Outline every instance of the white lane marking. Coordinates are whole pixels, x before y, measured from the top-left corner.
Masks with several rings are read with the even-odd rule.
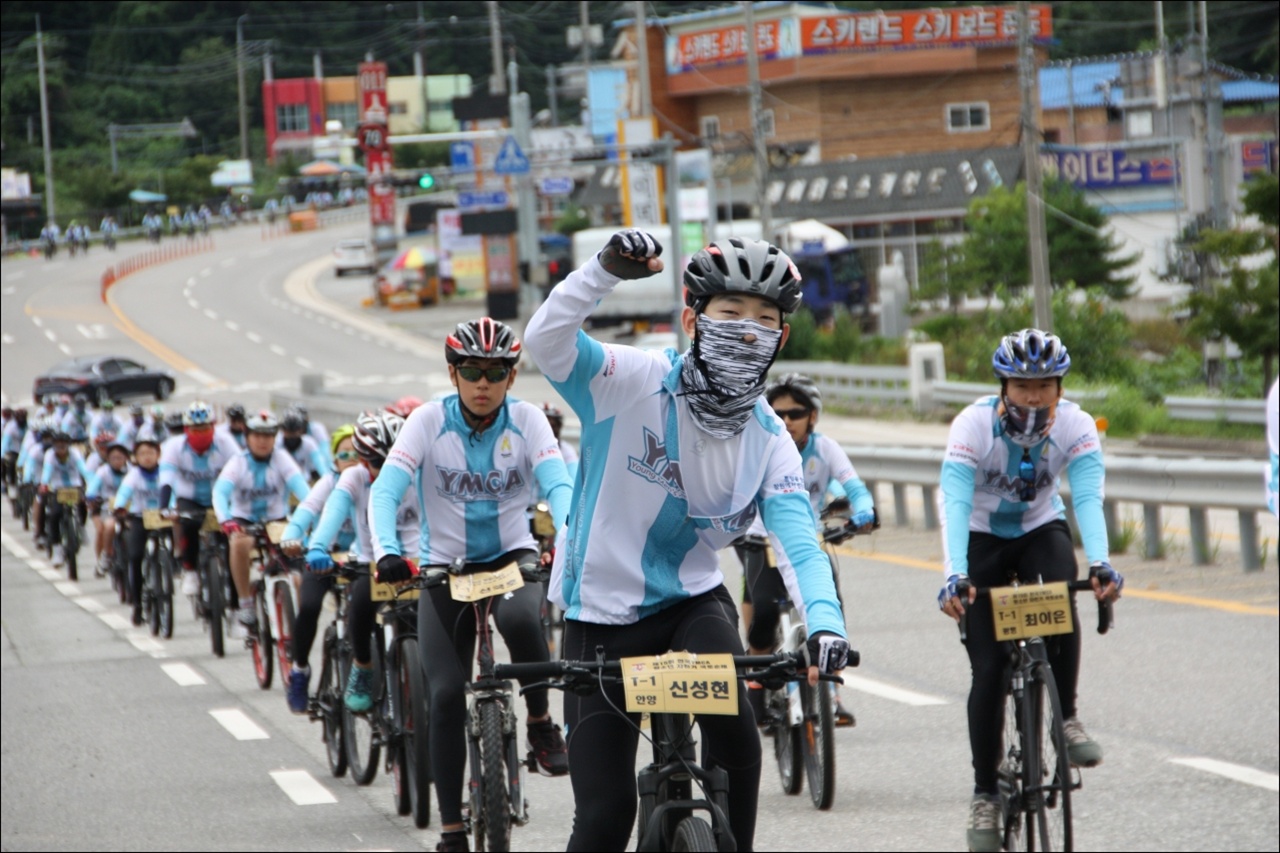
[[[158,652],[164,647],[159,641],[145,634],[137,633],[129,633],[125,636],[131,644],[140,651],[151,653]]]
[[[189,277],[186,284],[188,288],[193,286],[197,283],[195,277]]]
[[[227,329],[234,332],[238,332],[240,329],[239,325],[232,321],[228,320],[224,322]]]
[[[234,257],[230,257],[225,259],[220,262],[220,266],[227,268],[235,264],[237,259]]]
[[[131,627],[131,623],[129,619],[117,613],[112,612],[98,613],[98,618],[103,621],[106,625],[114,630],[124,630]]]
[[[72,599],[76,604],[90,613],[99,613],[104,610],[104,606],[94,599],[86,596],[83,596]]]
[[[263,340],[261,336],[254,332],[246,332],[246,337],[252,342],[256,344],[260,344]]]
[[[1263,788],[1273,792],[1280,791],[1280,776],[1262,771],[1247,766],[1206,758],[1172,758],[1170,762],[1222,776],[1240,782]]]
[[[50,566],[40,557],[34,556],[27,559],[27,564],[33,571],[40,572],[48,570]]]
[[[202,685],[206,683],[202,676],[185,663],[170,663],[161,665],[161,669],[168,675],[180,686],[189,686]]]
[[[212,717],[238,740],[269,739],[268,733],[251,720],[240,709],[217,709],[209,711]]]
[[[45,329],[44,332],[45,336],[52,342],[56,342],[57,339],[55,333],[50,329]]]
[[[32,316],[32,323],[38,327],[43,327],[43,320],[37,316]]]
[[[384,377],[380,375],[371,375],[356,380],[355,385],[368,386],[380,384],[384,382]]]
[[[14,339],[10,334],[5,333],[2,337],[4,345],[9,345],[14,343]]]
[[[308,369],[312,368],[313,366],[312,362],[302,357],[296,357],[295,362],[301,367]]]
[[[198,368],[194,368],[189,370],[185,371],[188,376],[205,385],[210,385],[215,383],[215,377],[208,373]]]
[[[76,330],[87,339],[96,340],[106,339],[107,335],[107,331],[104,324],[76,324]]]
[[[51,582],[55,583],[59,581],[63,578],[63,572],[45,566],[36,570],[42,577]]]
[[[31,554],[10,534],[6,531],[0,530],[0,544],[14,556],[22,560],[27,560]]]
[[[64,343],[60,343],[58,346],[61,351],[66,355],[71,355],[71,348]]]
[[[846,687],[893,701],[915,706],[942,705],[949,704],[946,699],[897,687],[858,675],[851,675],[847,673],[842,676]]]
[[[67,580],[64,580],[53,583],[56,590],[65,596],[70,597],[78,597],[81,593],[78,583]]]
[[[270,345],[270,350],[274,353],[280,356],[286,355],[286,351],[282,346],[275,344]]]
[[[387,377],[387,384],[403,384],[413,382],[416,378],[414,374],[408,373]]]
[[[191,308],[198,310],[200,306],[199,305],[198,301],[193,298],[188,298],[188,302]]]
[[[297,805],[308,805],[336,803],[336,799],[331,792],[304,770],[278,770],[270,772],[271,777],[290,799]]]
[[[210,309],[205,309],[203,312],[208,319],[216,321],[218,318],[218,314]]]
[[[207,277],[211,276],[213,272],[211,268],[206,267],[201,270],[199,274],[203,277]]]

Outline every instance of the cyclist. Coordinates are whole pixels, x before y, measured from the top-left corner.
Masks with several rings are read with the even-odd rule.
[[[124,428],[124,424],[115,416],[115,402],[108,397],[100,403],[98,412],[91,421],[88,432],[91,441],[96,441],[96,437],[105,432],[110,432],[114,437],[118,437]]]
[[[557,529],[563,525],[572,491],[559,448],[544,416],[537,406],[508,397],[521,353],[521,344],[509,326],[487,317],[459,324],[444,344],[448,373],[457,393],[419,407],[408,419],[372,488],[370,520],[379,581],[408,580],[405,545],[396,536],[397,513],[404,491],[413,483],[423,503],[420,555],[423,564],[446,565],[461,557],[472,570],[493,570],[514,562],[532,566],[539,558],[526,515],[535,476],[547,497]],[[470,679],[476,628],[465,603],[454,601],[445,587],[437,587],[419,604],[418,641],[424,649],[451,649],[455,652],[423,655],[430,698],[430,751],[444,834],[441,849],[454,849],[466,840],[462,830],[461,798],[465,757],[465,685]],[[542,584],[529,584],[493,602],[492,613],[515,662],[549,660],[540,620]],[[526,693],[528,736],[540,773],[561,776],[568,768],[561,730],[552,722],[545,688]]]
[[[356,528],[359,554],[373,554],[373,546],[369,526],[369,494],[405,421],[398,415],[383,413],[363,413],[358,419],[352,441],[360,463],[344,471],[325,506],[323,513],[309,542],[307,558],[310,578],[321,578],[316,573],[332,569],[330,551],[336,534],[344,524],[353,523]],[[370,581],[362,576],[348,590],[348,636],[352,638],[353,664],[345,689],[344,702],[354,712],[365,712],[372,706],[372,634],[375,629],[376,606],[370,598]],[[408,487],[403,491],[395,519],[397,539],[406,551],[413,553],[418,549],[422,518],[417,490]],[[301,697],[305,703],[305,685]]]
[[[385,407],[385,411],[398,415],[402,418],[407,419],[412,412],[423,404],[422,400],[416,396],[406,395]]]
[[[213,501],[218,520],[229,539],[229,563],[239,600],[237,618],[232,627],[233,636],[243,637],[258,630],[249,571],[254,538],[241,529],[247,524],[260,524],[287,516],[287,492],[295,495],[299,501],[304,500],[308,489],[306,480],[287,452],[274,446],[279,424],[271,411],[263,410],[247,420],[247,449],[232,458],[224,467],[214,485]]]
[[[81,393],[75,395],[70,409],[62,418],[59,428],[70,436],[72,442],[84,442],[88,441],[90,427],[95,417],[87,408],[88,402],[87,396]]]
[[[327,453],[330,446],[330,435],[322,422],[310,420],[308,408],[302,403],[293,404],[292,410],[298,414],[303,420],[304,426],[304,433],[311,436],[322,450]]]
[[[164,435],[162,439],[162,443],[182,434],[184,429],[184,414],[181,410],[176,409],[163,415],[163,421]]]
[[[115,531],[115,520],[112,510],[114,499],[129,469],[129,451],[111,433],[102,433],[104,462],[94,469],[85,493],[87,503],[92,514],[95,528],[96,575],[102,576],[114,555]]]
[[[245,445],[246,423],[246,411],[243,405],[239,403],[234,403],[226,409],[226,421],[216,427],[217,432],[232,439],[240,449],[244,449]]]
[[[325,452],[314,438],[307,433],[307,422],[305,416],[295,407],[291,407],[280,420],[280,431],[276,440],[276,447],[286,450],[310,483],[322,476],[332,470],[331,466]]]
[[[7,487],[16,487],[18,479],[18,456],[28,434],[28,413],[26,408],[21,407],[14,410],[12,418],[5,424],[3,431],[0,435],[0,456],[4,461],[4,482]]]
[[[132,451],[136,435],[146,424],[146,417],[142,405],[134,403],[129,407],[129,418],[117,433],[117,440]]]
[[[1078,572],[1072,539],[1059,493],[1059,475],[1066,470],[1096,598],[1118,598],[1124,579],[1110,567],[1103,504],[1104,462],[1094,420],[1077,405],[1062,398],[1062,381],[1072,363],[1060,338],[1033,328],[1004,336],[993,354],[993,369],[1001,384],[1000,395],[981,398],[962,411],[952,423],[939,482],[946,581],[938,596],[939,608],[957,620],[969,609],[966,647],[973,675],[967,710],[975,784],[967,831],[968,845],[975,851],[1000,849],[997,779],[1009,658],[1006,646],[995,639],[990,599],[978,599],[971,589],[966,603],[957,596],[957,585],[968,577],[977,586],[1005,586],[1012,572],[1024,583],[1074,580]],[[1102,762],[1102,748],[1088,736],[1076,715],[1076,690],[1080,660],[1079,619],[1072,601],[1073,633],[1046,638],[1048,656],[1062,705],[1068,759],[1074,766],[1092,767]]]
[[[1272,386],[1266,399],[1266,423],[1270,462],[1266,478],[1266,502],[1273,513],[1280,517],[1280,500],[1277,495],[1280,490],[1280,379],[1276,379]]]
[[[582,458],[567,530],[559,534],[550,597],[565,613],[565,657],[593,658],[599,644],[609,658],[684,650],[695,653],[742,653],[736,607],[720,573],[718,551],[743,534],[760,511],[782,547],[780,564],[809,626],[810,680],[843,668],[849,650],[828,558],[817,545],[799,452],[762,397],[767,372],[789,334],[785,316],[801,307],[800,277],[792,261],[765,241],[722,240],[695,253],[684,273],[685,299],[681,325],[694,344],[687,353],[655,353],[597,342],[579,330],[597,304],[625,279],[645,278],[662,270],[659,242],[640,230],[618,231],[598,254],[556,286],[531,320],[525,333],[532,357],[582,421]],[[621,686],[588,696],[565,696],[571,771],[576,809],[569,850],[624,849],[630,836],[637,804],[634,771],[637,721],[615,713],[624,700]],[[760,741],[744,689],[740,689],[738,716],[699,716],[705,763],[725,769],[729,780],[729,824],[741,850],[753,845],[760,772]]]
[[[55,430],[60,428],[64,419],[72,407],[73,400],[70,394],[59,394],[56,400],[55,408],[53,410],[54,420],[51,425]]]
[[[163,507],[177,510],[175,553],[179,555],[183,571],[181,593],[187,596],[197,595],[200,591],[198,564],[201,528],[207,511],[213,504],[213,485],[225,465],[242,451],[233,441],[215,432],[215,413],[208,403],[198,400],[190,404],[183,416],[183,432],[168,439],[162,446],[160,466]]]
[[[144,428],[135,436],[134,463],[117,490],[113,504],[115,517],[124,527],[123,537],[129,564],[128,586],[132,609],[131,619],[134,626],[142,624],[142,563],[144,558],[147,533],[142,520],[143,511],[162,509],[161,482],[159,467],[161,443],[153,431]]]
[[[307,663],[316,632],[324,597],[331,587],[332,580],[309,572],[302,575],[297,611],[294,624],[292,658],[294,665],[286,685],[286,696],[290,709],[299,714],[306,713],[310,672]],[[281,541],[282,550],[293,559],[303,554],[304,539],[314,527],[342,472],[358,464],[359,459],[352,440],[354,425],[346,424],[335,430],[331,438],[331,451],[335,460],[335,470],[319,478],[312,486],[307,496],[292,513]],[[345,519],[334,540],[337,548],[347,550],[350,559],[358,559],[360,553],[355,542],[356,532],[351,519]]]
[[[19,457],[18,463],[22,471],[21,483],[30,485],[38,490],[43,469],[44,457],[52,447],[54,431],[50,421],[44,421],[42,425],[29,431],[27,439],[30,443],[26,445]],[[43,547],[45,543],[45,529],[43,523],[43,499],[33,501],[31,530],[37,547]]]
[[[869,532],[875,519],[873,497],[857,474],[847,455],[834,440],[814,431],[822,410],[821,392],[809,377],[798,373],[788,373],[769,385],[764,393],[766,401],[781,420],[800,453],[811,507],[816,517],[828,490],[840,492],[849,500],[853,514],[850,521],[862,532]],[[735,543],[744,569],[743,613],[746,624],[749,654],[771,653],[780,615],[777,602],[787,597],[781,573],[767,565],[763,546]],[[854,715],[842,705],[836,685],[831,683],[836,699],[835,719],[838,726],[855,725]],[[763,695],[760,685],[751,682],[748,687],[758,722],[763,722]],[[758,542],[766,536],[764,523],[758,516],[746,536]]]
[[[64,430],[52,433],[52,448],[44,454],[39,484],[39,489],[44,509],[43,518],[49,535],[56,544],[60,538],[60,522],[63,505],[49,498],[49,491],[63,488],[84,487],[91,476],[85,464],[85,460],[78,449],[71,447],[72,439]],[[53,566],[62,565],[66,555],[60,547],[53,557]],[[80,523],[84,522],[84,509],[82,504],[76,508]]]
[[[550,403],[544,403],[542,409],[551,427],[554,436],[558,443],[568,471],[571,481],[576,477],[579,463],[579,457],[577,449],[571,444],[561,439],[561,432],[563,428],[564,418],[562,411]]]
[[[118,233],[118,226],[113,216],[108,214],[101,220],[99,231],[102,236],[105,248],[114,250]]]

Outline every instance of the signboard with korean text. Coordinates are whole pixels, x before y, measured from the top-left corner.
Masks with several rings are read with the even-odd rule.
[[[361,100],[361,109],[359,118],[360,124],[387,124],[386,88],[387,74],[386,62],[361,62],[358,67],[358,82]]]
[[[365,165],[367,172],[369,199],[370,222],[375,225],[394,225],[395,221],[396,200],[394,187],[391,182],[392,174],[392,153],[390,148],[383,150],[371,149],[365,152]]]
[[[650,163],[630,163],[630,155],[623,151],[621,158],[621,169],[620,186],[625,227],[661,224],[666,220],[661,189],[662,169]],[[618,123],[619,142],[626,145],[650,143],[655,140],[654,120],[649,118],[623,120]]]
[[[1010,6],[968,6],[945,9],[907,10],[888,10],[804,18],[799,21],[801,50],[804,55],[854,50],[916,49],[934,47],[957,47],[1016,43],[1019,25],[1017,7]],[[1033,41],[1046,42],[1052,37],[1051,7],[1047,4],[1036,4],[1029,7],[1029,19]]]
[[[393,164],[392,150],[387,143],[387,121],[386,90],[387,68],[384,62],[363,62],[358,65],[358,82],[360,93],[359,141],[364,152],[369,200],[370,223],[375,226],[395,226],[395,195],[391,180]]]
[[[668,73],[672,74],[690,71],[696,68],[745,62],[747,46],[745,24],[730,26],[667,37],[666,45],[666,61]],[[757,54],[761,60],[795,57],[799,54],[797,19],[790,17],[756,22]]]
[[[1175,181],[1176,164],[1170,156],[1145,157],[1121,150],[1111,149],[1088,150],[1078,149],[1042,150],[1040,157],[1043,174],[1046,179],[1059,178],[1081,189],[1115,189],[1169,185]]]
[[[484,235],[483,239],[487,276],[487,288],[490,293],[501,292],[516,292],[518,284],[514,239],[512,235]]]
[[[1070,606],[1070,595],[1066,582],[1060,582],[1034,586],[993,588],[990,592],[996,638],[1003,641],[1032,637],[1072,633],[1073,621]]]
[[[620,662],[627,711],[633,713],[681,713],[737,715],[737,674],[731,654],[711,654],[695,655],[688,652],[671,652],[662,656],[622,658]]]

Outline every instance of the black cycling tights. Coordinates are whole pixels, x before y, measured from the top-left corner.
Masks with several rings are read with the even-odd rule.
[[[972,684],[968,702],[969,727],[976,793],[997,794],[997,772],[1001,756],[1004,721],[1004,701],[1010,678],[1010,643],[995,640],[990,598],[979,598],[969,608],[967,649],[971,664]],[[1056,520],[1013,540],[970,531],[969,574],[973,584],[982,587],[1008,585],[1010,572],[1014,572],[1022,583],[1076,580],[1078,569],[1069,528],[1064,521]],[[1053,671],[1064,715],[1067,719],[1076,715],[1076,693],[1080,660],[1079,618],[1072,595],[1073,634],[1045,637],[1047,656]]]
[[[629,844],[637,811],[636,761],[639,714],[620,715],[616,709],[626,708],[622,686],[612,685],[584,697],[566,693],[564,704],[575,811],[573,830],[567,849],[571,851],[623,851]],[[597,646],[603,646],[608,659],[659,654],[671,650],[742,654],[736,605],[724,585],[628,625],[605,625],[566,620],[563,649],[566,659],[595,660]],[[729,821],[740,851],[752,850],[761,770],[760,740],[742,681],[738,681],[738,716],[697,716],[703,743],[702,765],[723,767],[729,778]]]
[[[317,631],[320,614],[325,596],[332,587],[334,582],[333,576],[318,574],[308,571],[303,573],[298,599],[298,611],[295,618],[292,643],[292,660],[296,666],[307,666],[309,656]],[[368,658],[369,639],[366,631],[366,662]]]
[[[766,545],[744,544],[735,546],[744,570],[744,600],[752,603],[752,618],[747,630],[747,643],[754,649],[769,650],[774,647],[777,629],[780,619],[780,602],[788,597],[781,573],[774,567],[768,566]]]
[[[430,589],[430,607],[420,600],[418,610],[418,646],[430,696],[429,715],[430,757],[442,824],[460,823],[464,771],[467,751],[465,685],[470,681],[475,657],[476,621],[472,604],[452,600],[447,586]],[[490,612],[514,662],[547,662],[551,657],[541,628],[540,609],[545,589],[542,584],[527,584],[508,596],[491,599]],[[472,564],[467,567],[478,571],[502,568],[514,560],[527,567],[536,563],[538,553],[528,550],[512,552],[488,564]],[[546,688],[524,694],[529,717],[539,718],[548,712]]]
[[[129,570],[128,585],[135,611],[141,607],[141,592],[143,584],[142,573],[142,565],[145,555],[145,550],[148,533],[140,516],[129,516],[124,535],[124,540],[127,550]]]

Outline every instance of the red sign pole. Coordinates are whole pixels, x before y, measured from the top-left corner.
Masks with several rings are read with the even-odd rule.
[[[386,87],[387,65],[381,62],[359,63],[358,74],[361,102],[360,125],[357,138],[364,152],[367,181],[369,214],[379,261],[385,260],[382,256],[388,248],[392,254],[395,249],[395,191],[391,182],[393,163],[392,152],[388,142]]]

